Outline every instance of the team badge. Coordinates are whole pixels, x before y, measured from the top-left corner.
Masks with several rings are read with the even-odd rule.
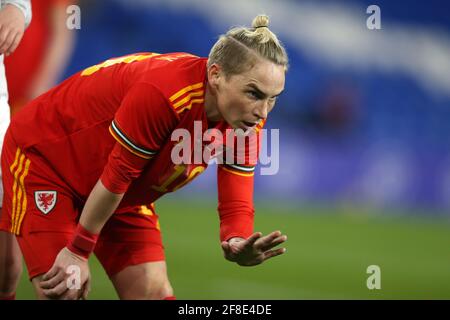
[[[35,199],[36,207],[44,214],[48,214],[54,207],[56,203],[57,197],[57,192],[55,191],[35,191],[34,196],[35,194]]]

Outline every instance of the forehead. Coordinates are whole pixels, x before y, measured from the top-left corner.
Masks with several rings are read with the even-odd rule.
[[[259,59],[252,68],[244,72],[239,75],[239,81],[241,85],[255,84],[261,90],[270,95],[275,95],[284,89],[285,75],[285,70],[284,66],[277,65],[269,61],[265,60]]]

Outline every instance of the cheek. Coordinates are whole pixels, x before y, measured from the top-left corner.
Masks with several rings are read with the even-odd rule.
[[[274,109],[275,105],[275,103],[274,103],[270,105],[268,109],[268,112],[270,112]]]
[[[239,111],[242,107],[243,104],[241,100],[237,97],[232,95],[227,95],[229,96],[224,96],[222,101],[223,103],[223,107],[225,110],[227,112],[231,114],[235,114],[239,112]]]
[[[251,111],[255,106],[255,102],[244,96],[239,96],[237,97],[233,97],[232,101],[230,101],[230,105],[233,109],[236,112],[242,114],[251,112]]]
[[[250,112],[251,112],[251,108],[249,108],[249,103],[247,103],[244,101],[240,100],[236,100],[230,107],[231,111],[230,113],[237,117],[241,118],[243,116]]]

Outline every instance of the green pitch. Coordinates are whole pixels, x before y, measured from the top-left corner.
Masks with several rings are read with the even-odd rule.
[[[256,230],[266,233],[278,229],[288,235],[287,253],[256,267],[240,267],[223,259],[218,238],[218,222],[215,203],[186,200],[172,195],[157,204],[166,252],[170,278],[178,299],[450,299],[450,221],[443,218],[426,219],[396,216],[371,214],[355,208],[327,208],[266,205],[262,203],[257,204]],[[97,261],[91,258],[91,269],[93,276],[91,299],[117,299],[116,295],[107,277]],[[365,284],[369,275],[366,271],[369,265],[378,265],[381,269],[381,290],[369,290]],[[17,294],[17,299],[34,299],[34,293],[24,273]]]

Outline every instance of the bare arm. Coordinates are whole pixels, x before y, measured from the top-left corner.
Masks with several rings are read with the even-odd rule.
[[[34,79],[28,94],[31,99],[36,97],[50,89],[50,88],[56,84],[63,71],[66,67],[74,47],[75,39],[75,32],[66,28],[66,3],[60,2],[52,7],[50,15],[50,33],[49,42],[47,46],[43,61]]]
[[[99,234],[101,231],[104,225],[111,216],[119,204],[122,199],[124,194],[115,194],[106,189],[100,180],[99,180],[91,192],[88,198],[81,215],[79,223],[90,232],[94,234]]]

